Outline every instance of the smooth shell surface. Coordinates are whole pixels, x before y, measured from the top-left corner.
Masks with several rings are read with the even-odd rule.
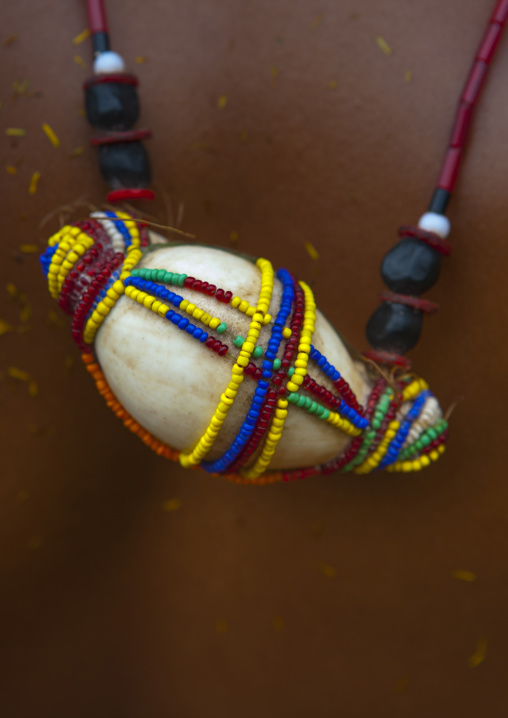
[[[230,379],[232,366],[239,349],[232,345],[233,335],[246,336],[250,319],[237,310],[203,294],[181,287],[176,292],[213,316],[217,316],[228,324],[228,334],[221,335],[221,340],[231,347],[227,355],[221,357],[163,318],[125,296],[118,301],[98,332],[95,347],[100,364],[113,392],[132,416],[155,436],[179,450],[188,450],[194,446],[205,430]],[[146,254],[139,266],[188,274],[228,290],[255,305],[260,291],[260,271],[252,262],[224,250],[192,245],[164,245]],[[349,443],[350,437],[300,408],[290,405],[285,427],[270,468],[278,469],[310,466],[336,457]],[[313,343],[341,373],[361,402],[365,404],[370,388],[361,365],[354,363],[333,328],[318,310]],[[232,443],[248,411],[256,382],[246,376],[208,458],[217,459]],[[281,284],[276,278],[270,311],[274,318],[280,304]],[[329,389],[333,388],[328,379],[309,361],[309,374]],[[271,332],[269,325],[261,331],[259,344],[265,349]]]

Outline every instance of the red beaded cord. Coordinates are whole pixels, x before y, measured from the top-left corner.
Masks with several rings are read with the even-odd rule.
[[[119,253],[112,254],[106,251],[99,259],[95,266],[86,273],[92,280],[86,290],[82,295],[80,303],[75,309],[72,324],[72,335],[77,344],[84,350],[89,350],[88,346],[83,340],[83,331],[85,324],[87,315],[91,308],[97,295],[104,287],[108,281],[112,273],[123,263],[124,255]]]
[[[111,241],[107,233],[99,222],[94,219],[75,222],[74,226],[80,227],[80,229],[95,241],[94,246],[87,251],[67,276],[64,281],[60,294],[59,301],[59,305],[65,313],[72,314],[74,310],[74,305],[79,299],[81,293],[84,287],[77,286],[76,282],[82,286],[83,280],[82,273],[87,263],[89,265],[93,256],[96,260],[103,245],[111,248]]]
[[[205,342],[205,346],[211,349],[215,352],[220,356],[225,356],[230,348],[225,344],[224,344],[219,340],[210,335]]]
[[[340,395],[348,405],[352,407],[359,414],[363,417],[363,408],[358,401],[356,395],[355,395],[347,381],[341,376],[338,380],[333,381],[333,383]]]
[[[432,314],[437,313],[439,309],[439,305],[433,302],[410,295],[405,295],[383,290],[380,294],[380,299],[386,302],[390,302],[407,305],[426,313]]]
[[[354,438],[344,455],[337,457],[324,465],[321,474],[326,475],[338,471],[351,462],[356,456],[363,442],[363,437],[359,436]],[[369,397],[365,411],[365,417],[370,421],[374,413],[375,409],[383,391],[385,390],[387,383],[385,379],[381,377],[377,380]]]
[[[89,287],[89,282],[85,281],[86,277],[84,273],[87,265],[91,265],[98,259],[100,250],[102,249],[102,245],[98,244],[90,248],[83,256],[78,264],[76,264],[74,269],[68,274],[63,283],[58,302],[61,309],[67,314],[73,314],[75,310],[73,299],[82,297],[83,292]]]
[[[117,83],[129,84],[137,87],[139,83],[137,77],[129,73],[121,73],[107,74],[101,74],[95,75],[87,79],[83,84],[83,89],[86,89],[96,84]]]
[[[449,429],[447,429],[435,439],[428,445],[421,450],[420,454],[427,454],[436,449],[441,445],[445,443],[447,439],[449,433]]]
[[[146,128],[139,128],[141,129],[123,131],[107,132],[98,136],[91,138],[91,146],[99,146],[109,144],[138,141],[144,139],[152,138],[152,133],[150,129]]]
[[[449,256],[452,251],[452,245],[447,240],[432,232],[410,225],[402,225],[398,230],[398,235],[402,238],[407,238],[407,237],[419,239],[438,251],[444,256]]]
[[[304,379],[302,387],[319,398],[324,403],[328,405],[332,410],[336,411],[342,404],[342,400],[334,395],[334,394],[323,386],[319,384],[307,374]]]
[[[271,381],[275,388],[268,390],[255,427],[249,439],[236,459],[231,466],[232,471],[237,472],[243,467],[258,448],[263,437],[269,428],[270,421],[277,406],[277,399],[286,394],[287,388],[281,384],[287,376],[287,369],[290,365],[298,345],[303,318],[304,304],[304,296],[303,291],[294,278],[295,300],[293,313],[290,324],[292,332],[285,345],[280,370],[274,373]],[[261,378],[261,370],[259,370],[259,378]]]
[[[474,108],[477,102],[484,83],[489,65],[508,17],[508,0],[499,0],[493,12],[486,30],[477,52],[471,69],[459,100],[459,104],[452,130],[449,145],[438,178],[437,187],[451,193],[454,188],[463,151]]]
[[[412,363],[410,359],[404,356],[381,350],[366,350],[361,353],[363,357],[382,365],[401,367],[409,371],[412,367]]]
[[[154,200],[156,195],[153,190],[146,188],[123,188],[116,190],[110,191],[107,196],[107,201],[111,203],[128,200],[137,200],[141,199],[150,200]]]
[[[140,244],[141,247],[144,248],[148,246],[150,242],[150,238],[147,226],[145,223],[139,223]]]
[[[108,33],[107,18],[104,6],[103,0],[87,0],[86,4],[87,6],[88,23],[91,34],[100,33]]]

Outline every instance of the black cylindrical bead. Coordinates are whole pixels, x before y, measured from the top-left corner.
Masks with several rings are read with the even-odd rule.
[[[449,201],[452,195],[449,191],[443,188],[439,187],[434,191],[428,210],[428,212],[433,212],[439,214],[445,214],[447,207]]]
[[[416,238],[408,237],[398,242],[384,257],[381,267],[381,276],[386,285],[394,292],[401,294],[418,295],[426,291],[438,281],[441,263],[441,254],[425,242]]]
[[[132,84],[117,82],[103,82],[90,85],[85,89],[85,106],[87,118],[91,125],[97,128],[112,131],[120,131],[130,129],[138,119],[140,110],[136,87]]]
[[[94,56],[101,53],[106,52],[110,50],[109,35],[105,32],[95,32],[92,37]]]
[[[414,347],[418,342],[421,330],[423,317],[421,311],[407,305],[388,302],[383,302],[372,315],[367,323],[366,332],[367,340],[374,349],[402,355]]]
[[[151,176],[150,160],[147,151],[140,142],[135,141],[100,145],[99,150],[99,163],[103,177],[112,189],[127,188],[139,188],[146,187],[150,184]]]

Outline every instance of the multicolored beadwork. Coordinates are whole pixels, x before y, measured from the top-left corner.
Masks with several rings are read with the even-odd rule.
[[[426,467],[443,453],[449,426],[439,412],[437,402],[424,381],[407,373],[391,381],[379,378],[363,408],[348,383],[312,343],[317,309],[311,288],[282,268],[275,274],[282,287],[281,305],[272,308],[275,273],[270,262],[261,258],[256,261],[261,277],[259,297],[255,306],[230,292],[188,274],[138,267],[149,238],[143,222],[124,212],[94,212],[89,220],[65,226],[51,238],[40,261],[52,295],[72,318],[72,335],[83,351],[83,359],[101,394],[124,424],[160,455],[179,461],[185,467],[200,466],[212,474],[221,474],[236,482],[262,484],[280,480],[287,481],[341,470],[364,474],[381,469],[408,472]],[[164,319],[228,361],[232,356],[231,377],[201,438],[187,451],[177,452],[145,430],[124,409],[113,394],[95,358],[92,346],[97,331],[122,295]],[[334,460],[318,466],[286,471],[267,472],[280,440],[289,411],[304,410],[353,438],[346,451]],[[206,460],[246,376],[257,383],[248,411],[230,447],[215,461]],[[246,338],[235,334],[220,316],[220,304],[228,304],[251,319]],[[219,305],[213,315],[199,307],[199,300],[184,298],[171,289],[182,288],[214,298]],[[335,391],[331,391],[309,375],[309,364],[314,372],[321,372]],[[265,351],[259,342],[269,332]]]

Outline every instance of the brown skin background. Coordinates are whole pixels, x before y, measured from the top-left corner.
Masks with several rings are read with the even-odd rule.
[[[89,73],[72,60],[78,52],[89,64],[90,44],[71,44],[87,23],[83,2],[18,0],[2,6],[2,39],[17,35],[15,43],[1,47],[2,211],[1,318],[16,329],[0,337],[2,443],[0,492],[2,657],[0,714],[8,717],[269,717],[273,718],[505,716],[508,636],[507,598],[508,498],[505,431],[508,228],[508,36],[499,50],[479,106],[460,181],[450,209],[455,249],[430,297],[442,305],[437,317],[428,318],[413,361],[446,408],[457,399],[448,451],[436,466],[416,475],[335,476],[262,489],[238,487],[196,471],[189,473],[151,454],[108,410],[83,369],[65,318],[48,295],[36,255],[20,252],[21,244],[43,244],[58,222],[39,228],[47,212],[85,196],[99,204],[106,193],[82,108],[82,83]],[[182,227],[210,245],[232,246],[231,231],[239,234],[235,246],[313,280],[320,308],[357,348],[367,347],[362,330],[382,288],[378,270],[382,255],[395,243],[398,224],[415,222],[427,205],[445,147],[457,99],[492,4],[474,0],[330,0],[108,1],[112,42],[139,78],[143,125],[154,130],[148,145],[158,186],[185,209]],[[19,319],[20,301],[9,297],[8,282],[26,293],[34,316],[24,323]],[[29,395],[27,383],[8,377],[9,366],[25,370],[38,384],[38,396]],[[43,121],[52,125],[62,143],[56,150],[41,131]],[[479,642],[487,642],[486,659],[474,668],[469,664]],[[13,96],[12,83],[27,79],[33,96]],[[28,195],[29,178],[36,169],[42,174],[36,195]],[[475,572],[474,583],[454,579],[456,568]],[[320,253],[315,267],[303,247],[309,239]],[[377,35],[386,39],[394,53],[387,57],[376,44]],[[26,128],[25,138],[6,137],[6,127]],[[163,509],[170,499],[182,500],[178,511]],[[152,210],[166,222],[162,200]],[[68,156],[78,145],[86,148],[81,157]]]

